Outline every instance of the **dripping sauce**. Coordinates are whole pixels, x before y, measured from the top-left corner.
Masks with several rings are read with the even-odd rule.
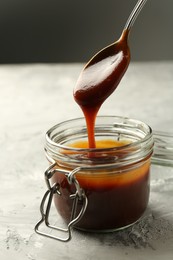
[[[94,133],[95,122],[97,114],[100,108],[103,103],[112,93],[117,87],[119,83],[127,69],[130,61],[130,51],[128,45],[128,30],[124,30],[119,40],[102,50],[92,58],[84,68],[80,75],[74,90],[74,98],[83,111],[86,121],[88,132],[88,136],[89,148],[96,148]]]

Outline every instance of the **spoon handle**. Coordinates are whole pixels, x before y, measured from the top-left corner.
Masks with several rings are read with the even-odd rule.
[[[143,7],[147,1],[148,0],[138,0],[138,1],[135,6],[130,15],[125,25],[124,30],[128,30],[129,31],[132,27],[136,19]]]

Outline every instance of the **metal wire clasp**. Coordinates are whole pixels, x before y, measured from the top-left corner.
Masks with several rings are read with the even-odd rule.
[[[70,240],[71,238],[71,229],[76,223],[80,221],[86,210],[88,202],[88,200],[83,189],[80,187],[79,183],[76,178],[75,175],[80,169],[81,171],[80,167],[74,169],[73,171],[69,172],[66,171],[61,169],[55,169],[56,163],[55,163],[50,166],[50,168],[49,166],[45,172],[45,178],[48,189],[44,195],[41,202],[40,207],[41,218],[39,222],[36,224],[35,228],[35,232],[39,234],[40,235],[60,241],[66,242]],[[70,221],[66,228],[62,228],[51,225],[50,226],[49,219],[50,211],[53,197],[55,193],[60,196],[61,196],[61,188],[59,183],[55,183],[51,186],[50,182],[50,178],[56,173],[54,172],[60,172],[64,174],[67,178],[69,184],[74,184],[76,189],[75,193],[70,195],[70,198],[73,199],[72,209]],[[50,229],[51,231],[54,230],[67,234],[63,236],[55,236],[49,233],[44,232],[39,229],[40,225],[42,224],[44,223],[46,227]],[[80,211],[76,217],[76,212],[79,201],[81,206],[81,207]],[[47,200],[47,206],[46,204],[45,206],[46,202]]]

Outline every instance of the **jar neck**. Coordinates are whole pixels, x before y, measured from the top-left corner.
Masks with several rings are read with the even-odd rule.
[[[135,120],[122,117],[108,116],[97,117],[97,119],[95,130],[95,136],[96,140],[117,140],[117,142],[126,140],[125,145],[106,148],[96,148],[92,149],[84,148],[75,148],[70,146],[77,141],[82,140],[86,142],[87,138],[87,131],[84,118],[79,118],[63,122],[51,128],[46,134],[46,140],[45,149],[48,160],[52,162],[55,161],[64,166],[65,165],[72,168],[77,166],[90,168],[95,167],[111,167],[118,168],[124,166],[132,165],[143,161],[151,156],[153,149],[153,144],[152,131],[150,127],[142,122]]]

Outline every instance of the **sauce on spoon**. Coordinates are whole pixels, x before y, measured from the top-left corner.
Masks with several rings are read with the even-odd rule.
[[[129,30],[124,30],[119,40],[105,48],[96,54],[86,65],[80,75],[74,90],[74,98],[83,111],[86,121],[88,133],[89,148],[96,148],[94,133],[95,120],[100,107],[103,103],[113,92],[117,87],[119,83],[127,69],[130,62],[130,51],[128,45],[128,38]]]

